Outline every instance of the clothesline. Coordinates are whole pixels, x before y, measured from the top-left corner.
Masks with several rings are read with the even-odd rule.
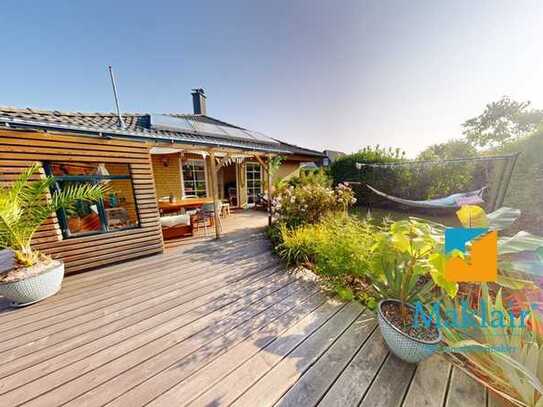
[[[481,157],[467,158],[463,158],[443,160],[432,160],[410,161],[401,162],[385,163],[364,163],[356,162],[357,169],[360,169],[364,167],[377,168],[388,168],[406,166],[420,165],[424,166],[435,165],[441,165],[451,163],[471,162],[478,161],[508,160],[519,154],[517,153],[515,154],[501,155]]]

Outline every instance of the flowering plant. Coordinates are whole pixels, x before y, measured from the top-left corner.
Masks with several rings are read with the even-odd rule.
[[[346,211],[348,207],[356,202],[354,195],[350,187],[345,184],[340,184],[334,189],[316,184],[309,184],[296,187],[290,186],[277,191],[272,202],[274,212],[280,221],[282,221],[288,227],[295,227],[305,224],[313,224],[318,222],[327,214],[331,212],[342,211]]]

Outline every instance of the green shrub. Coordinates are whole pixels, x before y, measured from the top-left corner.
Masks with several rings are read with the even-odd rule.
[[[331,187],[333,182],[332,178],[327,173],[325,169],[321,168],[317,170],[300,170],[299,175],[291,177],[286,181],[287,186],[298,187],[308,185],[319,185],[323,187]]]
[[[487,168],[486,163],[468,162],[448,162],[425,164],[381,166],[376,167],[368,166],[363,166],[358,169],[356,164],[390,164],[406,162],[405,154],[398,149],[388,149],[367,147],[358,152],[350,155],[343,156],[332,164],[330,171],[335,184],[342,182],[356,182],[354,189],[359,205],[370,206],[384,206],[389,205],[390,201],[374,193],[364,185],[368,184],[384,192],[407,199],[422,200],[446,196],[454,193],[478,189],[488,183],[488,173],[492,173],[493,167]],[[429,147],[420,154],[417,160],[432,161],[446,160],[456,158],[469,158],[477,156],[477,151],[468,143],[462,140],[452,140],[446,143],[438,144]]]
[[[280,222],[291,228],[306,224],[314,224],[319,222],[325,216],[330,213],[340,211],[346,212],[347,208],[355,202],[354,196],[350,188],[342,184],[339,185],[334,189],[317,184],[308,184],[295,187],[290,186],[275,192],[273,202],[273,210]]]
[[[525,230],[534,233],[543,234],[543,190],[542,186],[543,178],[543,128],[529,136],[509,144],[493,153],[511,153],[520,152],[508,189],[504,204],[506,206],[520,209],[522,214],[519,220],[510,231],[515,232],[521,230]]]
[[[343,156],[333,162],[330,168],[330,174],[333,180],[334,185],[345,182],[361,182],[353,186],[359,204],[366,205],[370,204],[373,205],[384,202],[383,198],[375,194],[366,188],[364,184],[368,183],[378,189],[386,190],[389,188],[393,189],[402,185],[402,183],[408,181],[404,178],[402,181],[402,173],[392,169],[365,167],[357,170],[356,163],[390,163],[406,161],[405,153],[399,149],[385,149],[377,145],[376,147],[367,146],[355,153]]]
[[[375,306],[376,301],[366,277],[368,275],[369,259],[368,255],[372,246],[374,233],[379,228],[369,222],[345,215],[336,215],[328,216],[316,224],[309,224],[296,228],[290,229],[285,225],[275,226],[279,242],[276,247],[276,253],[290,265],[304,265],[319,274],[335,293],[344,300],[350,300],[356,298],[368,306]]]

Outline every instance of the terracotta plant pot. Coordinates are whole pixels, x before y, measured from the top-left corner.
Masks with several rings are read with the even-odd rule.
[[[381,333],[391,351],[398,357],[403,360],[410,363],[418,363],[432,355],[437,350],[442,339],[441,333],[438,329],[438,338],[430,341],[414,338],[405,333],[395,326],[387,319],[382,310],[382,306],[386,303],[400,303],[400,301],[393,299],[386,299],[379,302],[378,307],[378,321]],[[414,309],[414,307],[408,304],[409,308]]]
[[[32,276],[21,280],[0,284],[0,295],[5,298],[11,301],[11,306],[18,307],[29,305],[38,302],[55,294],[60,290],[64,275],[64,264],[60,261],[53,261],[47,268],[38,274]]]

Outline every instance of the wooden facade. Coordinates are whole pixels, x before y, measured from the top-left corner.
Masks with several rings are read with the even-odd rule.
[[[248,162],[261,165],[261,192],[270,192],[271,179],[268,175],[269,160],[272,155],[260,152],[218,147],[206,148],[201,146],[153,142],[123,138],[107,138],[96,135],[70,133],[58,131],[1,129],[0,134],[0,182],[8,183],[17,178],[19,174],[35,162],[60,167],[74,167],[103,165],[108,167],[109,174],[114,176],[119,169],[128,168],[132,189],[128,184],[121,188],[130,193],[130,208],[125,208],[126,216],[136,220],[129,228],[105,228],[106,233],[94,228],[88,235],[65,233],[71,229],[56,214],[51,216],[38,230],[33,239],[34,248],[64,261],[66,273],[82,271],[161,252],[164,248],[158,205],[158,198],[167,194],[182,199],[181,158],[189,159],[200,158],[205,162],[206,172],[207,196],[218,201],[225,199],[219,175],[224,160],[229,157],[243,157],[243,161],[235,163],[235,173],[237,188],[237,206],[247,207],[247,190],[245,168]],[[280,173],[281,178],[297,174],[301,162],[312,158],[292,154],[283,164]],[[180,152],[157,156],[153,151],[157,148],[175,149]],[[220,236],[219,222],[215,222],[217,226],[216,237]],[[46,173],[42,167],[41,177]],[[64,223],[64,234],[60,228]]]
[[[135,201],[139,219],[139,227],[135,228],[66,239],[63,238],[56,215],[50,217],[40,228],[34,237],[33,244],[35,248],[64,261],[67,273],[79,271],[164,251],[159,221],[159,216],[149,144],[144,142],[106,139],[101,137],[70,135],[64,133],[10,130],[0,130],[0,182],[6,183],[14,179],[26,168],[35,162],[43,163],[48,161],[129,164]]]

